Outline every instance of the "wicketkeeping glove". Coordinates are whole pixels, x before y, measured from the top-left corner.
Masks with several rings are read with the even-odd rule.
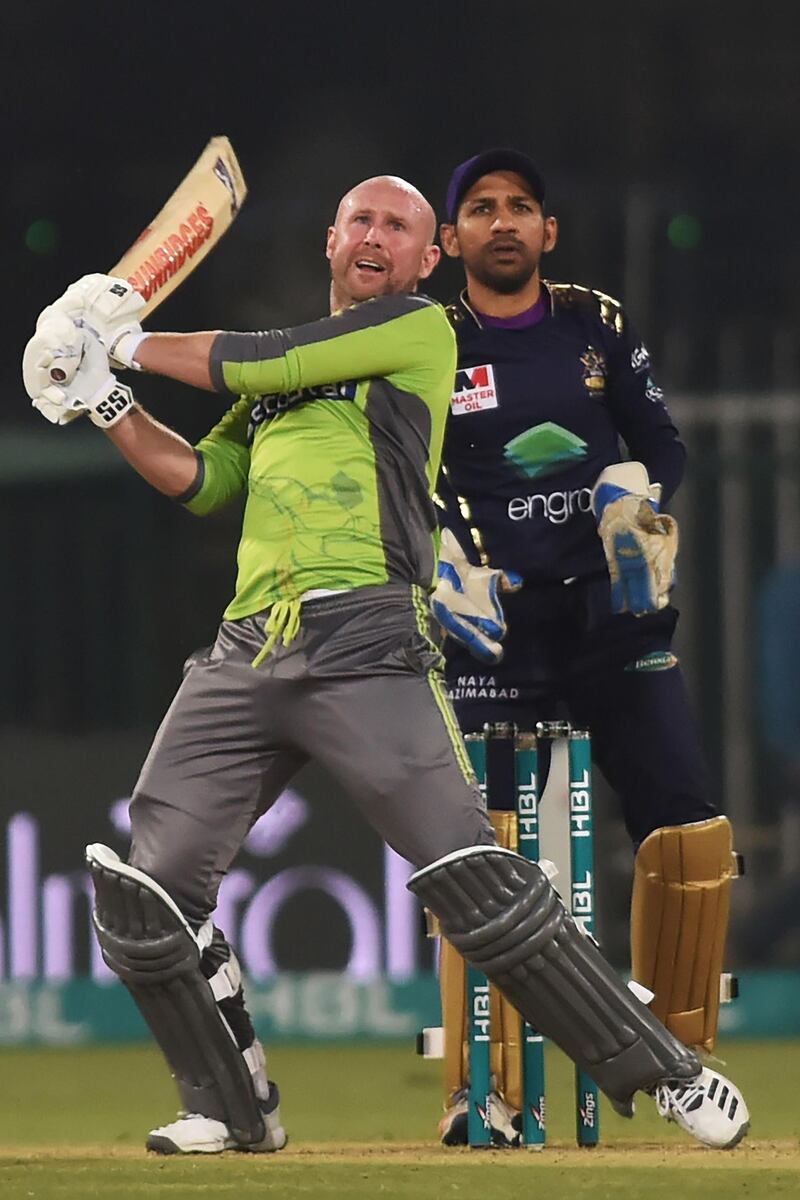
[[[627,462],[606,467],[598,478],[592,493],[592,508],[596,516],[610,575],[612,609],[618,613],[629,612],[639,616],[664,608],[669,603],[669,594],[674,582],[674,565],[678,547],[678,527],[674,518],[659,512],[660,485],[650,483],[646,468],[640,462]]]
[[[446,633],[468,649],[473,656],[485,663],[496,664],[502,659],[503,649],[500,643],[506,632],[506,623],[499,597],[500,593],[517,591],[522,585],[522,578],[514,572],[475,566],[469,562],[457,540],[450,530],[444,529],[441,535],[438,572],[439,581],[431,599],[431,607],[435,617]]]
[[[107,275],[95,273],[84,276],[69,287],[60,298],[43,310],[37,322],[37,332],[41,324],[48,321],[55,315],[67,315],[80,327],[86,326],[95,333],[106,349],[113,367],[141,369],[132,357],[143,333],[137,316],[145,305],[145,300],[126,280]]]
[[[51,423],[63,426],[84,413],[100,428],[110,428],[135,406],[131,389],[119,383],[109,369],[106,351],[94,333],[87,328],[80,329],[66,315],[54,313],[48,320],[42,321],[35,335],[27,344],[23,359],[23,380],[34,407]]]

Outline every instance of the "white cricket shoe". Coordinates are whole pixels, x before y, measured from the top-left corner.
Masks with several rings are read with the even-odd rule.
[[[653,1093],[659,1114],[669,1121],[673,1121],[703,1144],[714,1148],[731,1149],[741,1141],[750,1126],[749,1113],[742,1094],[736,1086],[716,1071],[706,1067],[692,1083],[675,1086],[667,1084],[658,1085]]]
[[[178,1119],[164,1126],[151,1130],[146,1141],[146,1149],[161,1154],[214,1154],[229,1150],[263,1153],[278,1151],[287,1144],[287,1136],[281,1124],[278,1091],[273,1083],[268,1101],[262,1103],[262,1112],[265,1128],[265,1135],[261,1142],[247,1145],[243,1145],[232,1137],[228,1126],[223,1122],[198,1114],[180,1113]]]
[[[490,1093],[489,1114],[489,1121],[491,1128],[491,1145],[498,1147],[519,1147],[521,1143],[521,1133],[522,1125],[521,1114],[507,1103],[498,1092],[494,1091]],[[462,1089],[452,1096],[452,1101],[439,1123],[439,1131],[442,1144],[450,1146],[468,1144],[468,1127],[469,1099],[467,1089]]]

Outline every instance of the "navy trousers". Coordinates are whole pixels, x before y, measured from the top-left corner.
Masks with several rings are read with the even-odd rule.
[[[639,618],[611,613],[609,580],[605,574],[573,582],[531,585],[503,598],[508,627],[503,661],[495,667],[485,667],[450,639],[445,646],[448,690],[464,733],[480,731],[486,722],[511,722],[530,731],[539,720],[567,719],[592,733],[593,760],[620,799],[627,829],[635,847],[656,828],[709,819],[719,811],[709,794],[707,771],[680,667],[670,647],[679,613],[672,607]],[[490,807],[513,807],[513,767],[510,746],[492,745],[489,765]]]

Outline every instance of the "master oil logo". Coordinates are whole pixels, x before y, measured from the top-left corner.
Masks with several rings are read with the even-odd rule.
[[[593,347],[589,345],[584,353],[580,358],[580,362],[584,365],[583,380],[584,386],[591,395],[599,396],[605,392],[606,376],[606,364],[604,356]]]
[[[498,400],[493,368],[491,363],[479,366],[458,370],[455,378],[454,389],[451,400],[451,411],[454,416],[477,412],[498,407]]]
[[[553,422],[545,422],[521,433],[507,443],[504,448],[505,457],[516,467],[521,475],[528,478],[541,478],[559,471],[566,464],[583,459],[586,455],[587,443],[568,430]]]

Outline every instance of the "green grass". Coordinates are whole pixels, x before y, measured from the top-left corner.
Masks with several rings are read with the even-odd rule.
[[[601,1107],[602,1147],[591,1152],[573,1147],[571,1066],[555,1051],[548,1058],[548,1147],[543,1153],[447,1151],[436,1144],[436,1124],[440,1108],[439,1067],[417,1059],[406,1045],[308,1046],[278,1047],[270,1053],[270,1070],[280,1082],[290,1147],[277,1156],[228,1155],[211,1159],[156,1159],[140,1149],[148,1127],[169,1120],[176,1106],[172,1085],[156,1051],[136,1047],[38,1050],[6,1049],[0,1052],[0,1196],[5,1200],[54,1197],[167,1198],[265,1195],[287,1197],[451,1197],[455,1200],[527,1197],[612,1197],[616,1200],[655,1198],[800,1196],[800,1109],[796,1098],[800,1067],[800,1042],[731,1043],[719,1051],[747,1097],[754,1123],[748,1143],[731,1153],[705,1151],[656,1116],[652,1102],[641,1097],[637,1119],[627,1122]]]

